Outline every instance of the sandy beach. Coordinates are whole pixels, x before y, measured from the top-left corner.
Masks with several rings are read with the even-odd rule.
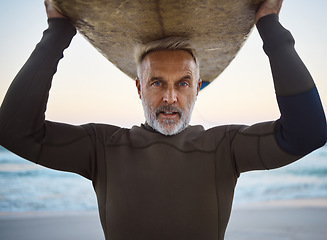
[[[327,199],[309,199],[307,200],[295,200],[267,202],[234,207],[228,228],[226,234],[226,240],[305,240],[311,239],[316,240],[325,240],[327,235]],[[84,240],[103,240],[104,238],[97,212],[83,212],[80,213],[0,213],[0,239],[3,240],[56,240],[69,240],[73,239]]]
[[[327,232],[327,199],[305,199],[301,200],[290,200],[266,202],[234,207],[225,236],[225,240],[310,240],[326,240]]]

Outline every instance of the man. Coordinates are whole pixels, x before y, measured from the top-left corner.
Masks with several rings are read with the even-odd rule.
[[[327,135],[326,120],[313,80],[293,48],[294,41],[289,32],[282,27],[278,21],[278,15],[282,2],[278,0],[268,0],[263,3],[257,13],[256,18],[257,27],[264,42],[264,48],[270,60],[281,117],[276,121],[257,124],[249,127],[234,125],[217,127],[207,130],[200,126],[188,126],[189,120],[201,83],[196,54],[190,46],[182,42],[161,41],[147,45],[137,56],[138,66],[137,89],[144,107],[146,123],[139,127],[135,126],[131,129],[124,129],[116,126],[97,124],[91,124],[76,126],[45,121],[44,117],[51,81],[63,52],[76,32],[75,28],[46,0],[49,28],[27,62],[18,74],[11,85],[0,109],[0,144],[24,158],[50,168],[78,173],[92,181],[97,197],[101,221],[106,239],[223,239],[230,214],[235,186],[239,175],[245,171],[276,168],[291,163],[326,143]]]

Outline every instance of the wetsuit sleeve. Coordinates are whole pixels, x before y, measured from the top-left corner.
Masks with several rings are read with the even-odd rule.
[[[92,157],[92,133],[87,126],[75,126],[45,121],[45,112],[52,78],[56,71],[58,62],[63,56],[64,49],[68,47],[73,37],[76,33],[76,29],[68,20],[59,18],[48,19],[49,27],[44,33],[42,39],[13,81],[0,108],[0,144],[9,150],[24,158],[39,164],[55,169],[74,172],[91,179]]]
[[[288,153],[295,155],[304,155],[326,144],[327,134],[326,120],[321,102],[313,80],[309,72],[297,53],[294,47],[295,42],[290,32],[279,23],[277,15],[273,14],[262,18],[258,22],[257,27],[264,43],[264,50],[268,57],[270,62],[278,104],[281,113],[281,117],[277,122],[275,135],[279,146]]]
[[[236,168],[238,174],[245,171],[277,168],[288,164],[298,159],[312,151],[322,146],[326,143],[327,135],[326,120],[320,98],[312,77],[296,52],[294,48],[294,40],[290,32],[283,27],[279,22],[277,15],[269,15],[260,19],[257,24],[257,27],[264,43],[263,47],[269,59],[271,67],[278,104],[281,115],[277,121],[257,124],[249,127],[241,127],[235,131],[231,131],[232,135],[232,150]]]

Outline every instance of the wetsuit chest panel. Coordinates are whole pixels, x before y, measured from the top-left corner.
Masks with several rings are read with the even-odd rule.
[[[204,239],[217,239],[218,234],[217,225],[218,212],[215,179],[214,154],[199,152],[183,152],[165,144],[156,144],[146,148],[136,149],[128,146],[108,147],[109,161],[107,165],[108,176],[106,213],[107,231],[110,239]]]

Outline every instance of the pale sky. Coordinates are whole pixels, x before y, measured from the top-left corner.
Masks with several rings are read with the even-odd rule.
[[[124,127],[130,127],[144,122],[143,109],[136,90],[134,81],[118,70],[82,37],[79,33],[73,40],[70,47],[66,50],[64,59],[60,62],[57,74],[55,76],[46,115],[48,120],[78,124],[90,122],[99,122],[112,124]],[[251,35],[237,56],[226,70],[211,84],[205,89],[200,92],[191,121],[192,125],[202,124],[206,127],[231,123],[239,123],[252,124],[257,122],[277,119],[279,114],[276,102],[268,60],[262,49],[262,42],[255,28]],[[47,26],[43,0],[22,0],[10,1],[0,0],[1,13],[0,18],[0,54],[0,103],[14,77],[25,62],[39,40]],[[315,79],[325,109],[327,109],[327,26],[327,0],[285,0],[280,17],[281,23],[290,30],[295,38],[297,51]]]

